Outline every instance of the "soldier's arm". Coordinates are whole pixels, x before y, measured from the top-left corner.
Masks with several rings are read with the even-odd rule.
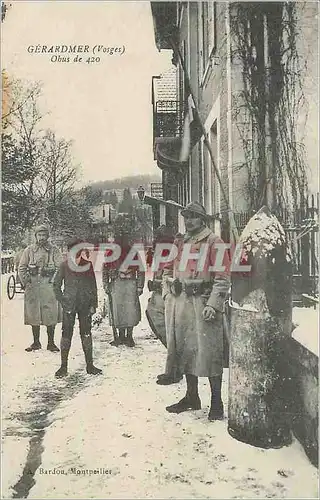
[[[60,251],[57,247],[54,247],[53,252],[53,261],[55,265],[56,268],[58,269],[63,261],[62,255]]]
[[[61,263],[59,267],[55,273],[53,279],[53,288],[55,296],[58,302],[62,303],[63,301],[63,294],[61,289],[64,279],[64,275],[65,267],[63,263]]]
[[[140,270],[138,270],[137,273],[137,285],[138,291],[142,293],[144,287],[145,281],[145,272]]]
[[[162,298],[165,299],[165,298],[170,291],[170,287],[167,278],[173,276],[173,269],[172,269],[167,268],[163,270],[162,277]]]
[[[19,263],[18,272],[19,277],[22,284],[24,286],[30,281],[30,277],[28,273],[29,255],[29,251],[27,247],[23,252]]]
[[[106,264],[104,264],[102,270],[102,281],[103,287],[106,292],[108,292],[109,285],[109,281],[110,275],[108,267]]]
[[[162,297],[164,300],[170,291],[170,286],[167,279],[173,277],[174,273],[174,260],[168,262],[163,265],[162,278]],[[181,244],[181,242],[179,239],[175,239],[173,243],[178,249]]]
[[[20,260],[22,253],[23,252],[19,251],[15,254],[14,260],[14,264],[16,271],[18,271],[19,265]]]
[[[98,305],[98,300],[97,285],[96,278],[92,264],[90,270],[92,274],[91,283],[91,302],[90,306],[91,306],[96,309],[97,309]]]
[[[215,271],[212,290],[209,298],[207,302],[207,306],[211,306],[216,310],[220,312],[224,312],[224,305],[230,286],[230,263],[228,253],[229,252],[225,251],[222,266],[224,266],[224,271]],[[214,244],[218,243],[222,244],[224,243],[220,238],[216,238],[209,246],[210,258],[210,265],[214,266],[216,261],[217,251]]]

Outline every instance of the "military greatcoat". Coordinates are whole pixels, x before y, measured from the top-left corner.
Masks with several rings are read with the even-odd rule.
[[[27,247],[23,252],[20,261],[18,271],[22,285],[25,286],[24,303],[24,323],[27,325],[44,325],[49,326],[54,325],[62,321],[62,311],[61,307],[57,301],[54,293],[52,281],[54,273],[59,267],[62,261],[62,257],[59,249],[48,242],[44,248],[37,244],[33,244]]]
[[[148,300],[148,303],[146,311],[146,316],[148,320],[150,326],[152,330],[156,336],[162,343],[167,348],[166,334],[165,321],[165,308],[164,301],[162,297],[162,270],[159,270],[153,274],[152,288],[152,294]]]
[[[223,367],[223,324],[222,317],[224,309],[224,303],[230,286],[229,273],[229,261],[227,253],[222,263],[226,266],[225,272],[210,272],[209,267],[214,265],[216,256],[215,243],[222,243],[224,242],[209,229],[206,227],[194,236],[185,235],[184,239],[174,240],[178,250],[178,255],[172,263],[168,263],[163,273],[163,297],[165,301],[165,314],[168,350],[167,354],[166,373],[172,373],[173,369],[185,374],[191,374],[201,377],[210,377],[222,375]],[[187,243],[191,244],[190,251],[199,253],[201,245],[207,245],[207,255],[202,271],[197,270],[197,260],[189,260],[184,271],[179,269],[183,247]],[[205,321],[202,316],[205,305],[212,306],[216,311],[216,317],[210,321]],[[185,292],[194,286],[198,287],[201,285],[203,293],[190,293]],[[182,291],[177,294],[175,286],[177,278]]]
[[[103,286],[109,297],[110,312],[109,317],[110,325],[120,329],[125,328],[130,328],[135,326],[141,321],[141,308],[139,298],[139,291],[143,290],[145,279],[145,273],[139,270],[138,266],[129,266],[124,270],[121,269],[121,265],[124,261],[130,249],[130,247],[122,248],[122,253],[120,257],[117,261],[104,265],[102,274]]]

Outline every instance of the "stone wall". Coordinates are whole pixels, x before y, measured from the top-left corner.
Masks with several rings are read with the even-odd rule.
[[[318,356],[305,347],[299,342],[293,338],[287,338],[284,350],[283,368],[286,376],[290,381],[289,387],[290,395],[289,399],[290,403],[289,410],[291,429],[296,437],[302,445],[309,459],[313,465],[318,466],[318,430],[319,426],[318,415]]]

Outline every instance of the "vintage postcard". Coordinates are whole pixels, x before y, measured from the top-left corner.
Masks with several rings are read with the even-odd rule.
[[[276,2],[103,0],[1,1],[2,128],[1,133],[2,183],[1,315],[2,407],[2,465],[1,498],[66,499],[191,499],[319,498],[318,473],[319,167],[319,4],[315,1]]]

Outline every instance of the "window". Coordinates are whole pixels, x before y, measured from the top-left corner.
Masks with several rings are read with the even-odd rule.
[[[198,16],[199,38],[200,65],[201,77],[201,84],[204,81],[211,65],[211,61],[216,48],[216,2],[213,1],[209,2],[204,2],[200,1],[198,4]]]
[[[200,141],[198,144],[198,152],[199,160],[198,158],[199,172],[199,202],[204,205],[203,197],[204,199],[203,186],[203,139],[202,137]]]
[[[202,202],[206,209],[208,214],[211,214],[211,204],[212,206],[211,199],[211,163],[208,151],[205,145],[203,137],[201,139],[201,149],[202,181]]]
[[[186,96],[185,91],[186,93],[185,77],[184,72],[180,64],[179,66],[178,76],[179,88],[179,102],[181,103],[185,103]],[[186,42],[187,41],[183,40],[180,48],[181,48],[182,57],[185,64],[187,61],[187,51]],[[184,110],[180,110],[183,111],[184,113]]]
[[[186,192],[187,194],[186,203],[188,203],[190,202],[192,197],[191,190],[192,169],[193,164],[192,159],[192,155],[189,161],[187,175],[187,185]]]

